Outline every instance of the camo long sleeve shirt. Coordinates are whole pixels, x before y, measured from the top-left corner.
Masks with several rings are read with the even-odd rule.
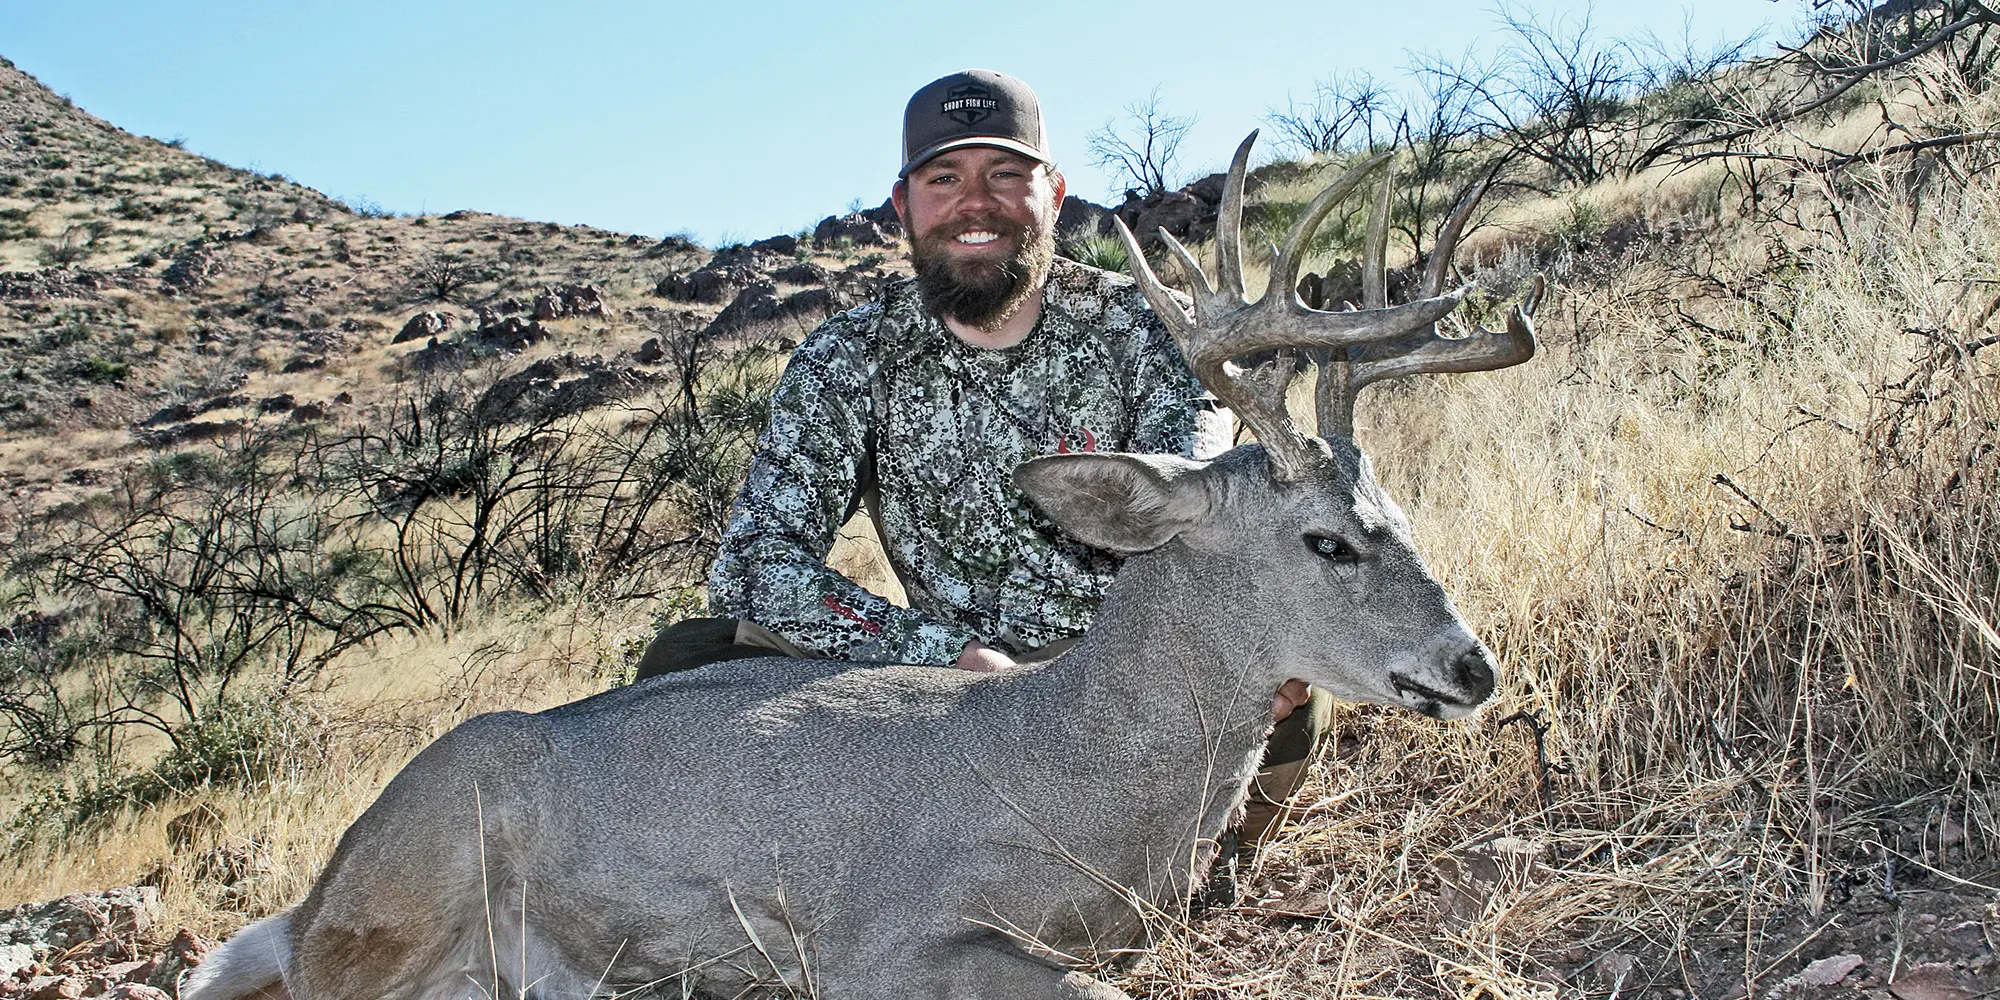
[[[1051,272],[1038,325],[1018,346],[996,351],[966,345],[925,309],[913,279],[891,286],[880,299],[825,321],[795,352],[774,394],[770,418],[723,537],[709,585],[713,613],[757,622],[813,653],[859,661],[949,664],[974,637],[1018,655],[1086,629],[1119,563],[1115,557],[1070,538],[1015,489],[1010,473],[1026,458],[1070,449],[1194,454],[1197,440],[1227,439],[1227,412],[1217,410],[1130,279],[1058,258]],[[837,532],[874,477],[876,514],[890,562],[904,584],[910,608],[899,607],[859,587],[824,564]]]

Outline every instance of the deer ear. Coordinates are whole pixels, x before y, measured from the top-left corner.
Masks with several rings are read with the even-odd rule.
[[[1207,464],[1168,455],[1141,455],[1110,453],[1081,453],[1036,457],[1017,466],[1013,475],[1016,486],[1071,535],[1091,546],[1128,554],[1155,549],[1207,514],[1210,503],[1208,491],[1196,476]]]

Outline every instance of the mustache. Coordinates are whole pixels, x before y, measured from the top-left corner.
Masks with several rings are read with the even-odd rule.
[[[1028,232],[1028,227],[1012,220],[996,217],[971,219],[960,223],[942,224],[933,227],[924,237],[924,242],[933,244],[952,241],[964,233],[980,231],[992,232],[1003,238],[1022,239]]]

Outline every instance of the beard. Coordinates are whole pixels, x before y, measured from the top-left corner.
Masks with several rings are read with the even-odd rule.
[[[1054,259],[1053,225],[1026,226],[994,217],[949,226],[938,225],[912,242],[911,259],[921,295],[928,308],[938,315],[981,329],[994,329],[1018,312],[1031,295],[1039,294]],[[954,256],[948,247],[958,234],[975,229],[987,230],[1020,244],[1016,252],[1001,260],[967,260]]]

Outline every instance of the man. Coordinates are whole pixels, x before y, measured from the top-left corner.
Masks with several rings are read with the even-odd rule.
[[[1011,470],[1026,458],[1067,449],[1211,455],[1229,445],[1230,419],[1214,407],[1131,280],[1054,256],[1054,228],[1066,185],[1047,153],[1038,101],[1026,83],[992,71],[968,69],[919,89],[905,109],[903,165],[891,196],[909,237],[915,278],[892,286],[877,300],[826,321],[797,349],[774,395],[771,415],[727,528],[708,588],[715,617],[680,623],[662,632],[641,659],[639,677],[730,658],[783,654],[999,670],[1058,652],[1088,627],[1118,560],[1071,539],[1014,490]],[[838,527],[865,504],[909,599],[905,609],[868,592],[824,564]],[[1325,712],[1323,698],[1274,737],[1287,769],[1263,791],[1280,800],[1295,788]],[[1308,700],[1304,684],[1294,681],[1274,695],[1274,713],[1283,719]]]

